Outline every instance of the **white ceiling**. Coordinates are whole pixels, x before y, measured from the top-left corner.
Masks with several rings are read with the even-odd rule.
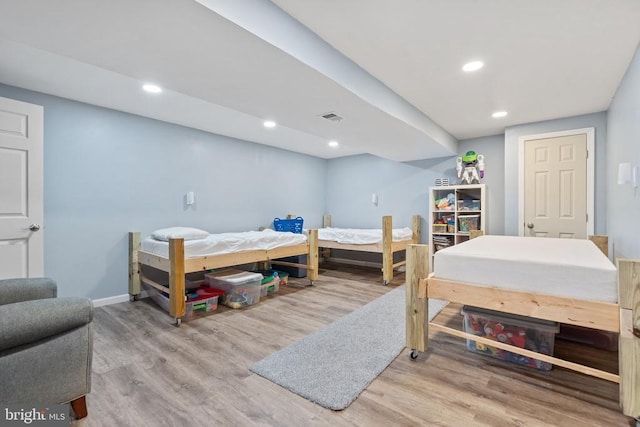
[[[456,140],[502,133],[507,126],[606,110],[640,40],[640,0],[395,0],[272,0],[96,0],[18,1],[0,0],[0,82],[325,158],[366,153],[400,161],[447,156],[456,153]],[[472,75],[460,71],[463,64],[473,58],[485,61],[485,67]],[[151,80],[166,88],[162,94],[153,96],[140,91],[140,84]],[[340,123],[330,122],[318,116],[331,111],[345,117]],[[280,126],[269,131],[261,126],[264,119],[274,119]],[[490,117],[495,110],[508,110],[509,116],[498,120]],[[331,138],[342,143],[336,150],[327,146]]]

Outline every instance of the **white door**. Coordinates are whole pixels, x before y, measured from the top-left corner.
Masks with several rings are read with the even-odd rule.
[[[43,224],[43,107],[0,97],[0,278],[38,277],[44,275],[44,244],[42,228]]]
[[[525,141],[524,182],[525,199],[524,206],[524,236],[571,238],[587,238],[587,136],[584,132],[571,135],[567,135],[537,139],[529,139]]]

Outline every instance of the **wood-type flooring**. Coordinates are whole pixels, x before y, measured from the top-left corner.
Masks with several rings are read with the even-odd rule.
[[[335,412],[321,407],[249,371],[251,365],[272,353],[314,332],[402,284],[405,276],[398,273],[389,286],[382,286],[380,270],[339,264],[321,264],[320,275],[314,286],[308,286],[307,279],[293,279],[276,294],[262,298],[258,304],[237,311],[220,306],[217,311],[175,327],[167,313],[149,299],[100,307],[95,309],[92,390],[87,397],[89,417],[72,422],[72,426],[181,426],[582,426],[630,426],[636,424],[618,410],[618,385],[556,367],[547,373],[467,351],[464,340],[439,333],[432,333],[429,349],[414,361],[409,360],[406,348],[396,359],[346,410]],[[613,372],[617,372],[617,353],[556,340],[555,354]],[[451,304],[436,318],[438,322],[462,328],[461,306]]]

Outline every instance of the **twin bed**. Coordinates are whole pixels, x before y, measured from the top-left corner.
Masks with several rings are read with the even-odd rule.
[[[411,245],[407,250],[407,268],[406,343],[412,359],[427,348],[429,330],[439,331],[600,378],[620,384],[620,402],[624,415],[640,418],[640,260],[617,260],[617,269],[592,241],[575,239],[529,238],[510,236],[481,236],[437,252],[434,258],[434,271],[430,273],[428,247],[424,245]],[[429,322],[427,310],[429,298],[435,298],[482,308],[612,332],[619,333],[619,374],[614,374],[554,357],[541,354]]]
[[[308,230],[303,233],[279,232],[269,229],[248,232],[209,234],[205,231],[181,227],[159,230],[142,240],[139,232],[129,232],[129,293],[133,301],[139,297],[143,283],[167,294],[167,287],[143,275],[143,266],[149,266],[168,274],[169,313],[175,320],[176,325],[180,325],[186,311],[185,298],[185,274],[190,273],[259,262],[307,269],[307,276],[312,284],[318,277],[318,248],[331,248],[383,253],[383,280],[386,285],[393,277],[393,270],[406,262],[393,263],[393,253],[405,250],[408,244],[417,243],[420,235],[420,216],[414,216],[413,229],[392,229],[391,216],[384,216],[382,230],[323,228],[316,230]],[[307,254],[307,264],[280,261],[278,259]]]
[[[392,216],[382,216],[382,229],[369,229],[335,228],[331,227],[331,215],[325,215],[323,219],[323,228],[318,230],[318,245],[326,259],[330,256],[328,251],[332,249],[377,253],[382,253],[382,266],[383,284],[386,285],[392,280],[395,269],[407,263],[405,259],[394,264],[394,253],[406,251],[408,244],[415,244],[419,242],[421,231],[421,218],[418,214],[412,217],[412,228],[392,228]]]
[[[142,240],[139,232],[129,232],[129,293],[132,299],[137,299],[141,292],[141,284],[144,283],[162,292],[168,292],[166,287],[143,275],[143,265],[168,273],[169,313],[175,320],[175,324],[179,326],[186,311],[185,298],[185,274],[219,268],[259,262],[268,262],[272,264],[299,267],[307,269],[307,276],[312,283],[318,278],[318,259],[317,230],[310,230],[304,234],[297,234],[289,232],[278,232],[268,230],[236,233],[209,234],[200,238],[186,239],[182,233],[164,233],[161,239],[149,237]],[[279,259],[298,255],[307,255],[307,264],[276,261]]]

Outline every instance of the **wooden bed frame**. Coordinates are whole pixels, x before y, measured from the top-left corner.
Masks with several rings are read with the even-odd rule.
[[[376,253],[382,253],[382,264],[383,284],[388,285],[393,277],[393,271],[399,267],[406,264],[406,260],[395,263],[393,263],[393,256],[395,252],[406,250],[408,245],[419,243],[421,234],[421,218],[419,214],[412,217],[412,239],[394,242],[392,236],[392,216],[382,216],[382,231],[383,235],[382,242],[371,244],[344,244],[328,240],[319,240],[318,245],[323,253],[323,257],[328,258],[330,249],[337,249]],[[327,213],[323,218],[323,227],[331,227],[331,216]]]
[[[419,352],[425,351],[428,345],[429,330],[442,332],[512,352],[617,383],[620,387],[620,403],[623,413],[636,419],[640,418],[640,260],[617,259],[619,299],[619,304],[583,300],[482,286],[439,279],[430,274],[428,245],[410,245],[407,250],[406,295],[406,346],[411,349],[410,358],[415,359]],[[427,321],[428,298],[435,298],[478,307],[612,332],[619,333],[619,375],[614,374],[571,362],[491,340]]]
[[[307,269],[307,275],[312,284],[318,277],[318,249],[317,230],[309,230],[307,242],[303,244],[286,246],[268,250],[258,250],[207,256],[195,258],[184,258],[184,239],[169,239],[169,258],[146,252],[141,249],[140,232],[129,232],[129,293],[132,300],[137,300],[141,292],[141,284],[144,283],[157,289],[162,292],[168,292],[166,287],[144,276],[142,266],[149,266],[168,273],[169,277],[169,313],[175,320],[176,326],[180,326],[182,318],[185,314],[186,309],[185,284],[185,274],[188,273],[257,262],[266,262],[275,265],[282,265],[303,268]],[[301,264],[274,260],[297,255],[307,255],[307,264]]]

